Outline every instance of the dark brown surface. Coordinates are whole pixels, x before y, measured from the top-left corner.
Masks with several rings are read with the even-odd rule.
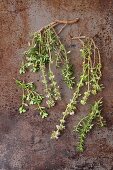
[[[0,41],[0,118],[0,170],[113,170],[113,0],[0,0],[0,20],[1,24]],[[21,90],[17,88],[13,78],[20,78],[18,71],[22,56],[22,52],[27,49],[28,43],[30,39],[30,34],[56,19],[74,19],[77,17],[81,18],[80,19],[79,23],[73,25],[66,28],[61,36],[63,42],[67,45],[67,49],[72,50],[71,60],[75,66],[75,74],[78,80],[81,69],[81,60],[79,56],[78,44],[74,41],[70,41],[70,35],[75,36],[80,34],[90,36],[94,38],[100,50],[102,59],[103,69],[103,83],[105,88],[101,94],[103,97],[104,103],[103,114],[107,123],[107,127],[101,129],[97,126],[89,135],[86,142],[86,149],[83,154],[76,153],[75,146],[78,137],[72,133],[72,128],[80,119],[83,114],[87,113],[87,107],[82,107],[77,110],[76,115],[68,119],[67,129],[60,139],[57,141],[52,141],[49,136],[57,123],[61,112],[65,110],[66,105],[73,94],[62,84],[61,78],[57,73],[58,80],[63,96],[63,100],[54,108],[50,110],[50,115],[47,120],[43,120],[37,115],[37,111],[32,108],[28,111],[26,115],[19,115],[18,110],[20,103]],[[42,76],[39,76],[27,73],[24,80],[35,81],[40,80]],[[43,88],[39,83],[39,89],[42,90]]]

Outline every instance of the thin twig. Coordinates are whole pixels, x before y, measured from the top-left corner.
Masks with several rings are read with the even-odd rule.
[[[52,22],[46,26],[41,28],[41,29],[37,31],[39,32],[44,31],[42,30],[48,27],[54,27],[60,24],[73,24],[78,22],[79,20],[79,18],[74,19],[76,20],[56,20],[53,22]]]
[[[101,63],[101,59],[99,50],[95,43],[93,39],[91,39],[93,43],[95,51],[97,48],[98,59],[99,57],[99,63]],[[96,56],[95,55],[95,57],[96,57]]]
[[[85,36],[79,36],[71,38],[72,40],[77,39],[85,39],[87,37]]]
[[[77,37],[73,37],[71,38],[72,40],[76,39],[74,40],[78,39],[84,47],[84,41],[81,39],[86,39],[86,36],[78,36]]]
[[[66,23],[60,30],[57,34],[59,35],[62,31],[67,25]]]
[[[78,22],[79,20],[79,18],[74,19],[76,20],[57,20],[54,22],[61,24],[73,24]]]

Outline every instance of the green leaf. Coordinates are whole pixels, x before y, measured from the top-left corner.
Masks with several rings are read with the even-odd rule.
[[[26,112],[26,108],[22,105],[23,106],[20,106],[19,111],[20,115],[22,113],[24,113]]]

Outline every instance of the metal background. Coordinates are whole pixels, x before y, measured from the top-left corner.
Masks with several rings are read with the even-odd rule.
[[[0,0],[0,20],[1,24],[0,35],[0,170],[90,170],[113,170],[113,0]],[[72,51],[71,56],[70,54],[71,61],[74,65],[76,78],[78,81],[81,70],[81,59],[79,55],[79,49],[80,45],[75,41],[71,41],[70,35],[75,36],[79,35],[79,34],[93,37],[99,47],[102,59],[103,69],[103,83],[105,88],[99,96],[103,96],[104,105],[103,108],[103,115],[107,123],[107,127],[100,129],[98,124],[88,136],[85,145],[86,149],[83,154],[77,153],[75,149],[75,146],[78,140],[78,136],[71,131],[73,127],[88,110],[90,104],[94,100],[92,96],[88,102],[88,106],[78,108],[75,115],[68,119],[67,128],[64,134],[60,137],[58,141],[51,140],[50,137],[51,131],[54,130],[55,126],[58,122],[62,111],[64,111],[67,103],[72,96],[73,92],[69,91],[63,83],[58,71],[56,69],[55,73],[63,95],[62,101],[49,111],[50,115],[46,120],[42,120],[38,115],[38,112],[34,108],[30,108],[26,115],[19,115],[18,110],[20,103],[21,90],[18,89],[13,78],[23,79],[18,72],[22,58],[22,54],[28,47],[28,42],[30,39],[31,34],[39,29],[43,26],[57,19],[74,19],[78,16],[81,20],[76,24],[69,26],[62,32],[61,37],[62,40],[68,49]],[[43,90],[42,84],[38,83],[41,79],[41,75],[38,75],[27,73],[24,77],[26,81],[33,81],[37,82],[39,90]]]

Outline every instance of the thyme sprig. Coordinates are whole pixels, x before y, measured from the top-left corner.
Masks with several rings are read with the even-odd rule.
[[[73,66],[74,65],[70,64],[70,61],[68,55],[70,52],[71,51],[66,51],[66,49],[64,45],[62,43],[60,39],[54,29],[53,31],[56,36],[56,41],[57,39],[56,44],[56,45],[54,49],[56,54],[56,67],[59,67],[61,63],[63,65],[62,69],[62,73],[63,79],[66,84],[68,87],[68,88],[72,89],[75,84],[75,79],[74,75]]]
[[[101,121],[103,117],[101,115],[101,109],[102,101],[101,99],[97,101],[94,101],[96,102],[92,105],[90,113],[87,114],[87,116],[83,117],[80,121],[77,126],[74,127],[74,131],[78,133],[79,135],[79,142],[77,148],[78,151],[83,152],[84,150],[84,143],[88,133],[90,132],[94,125],[94,123],[93,123],[95,119],[99,118],[100,119],[101,117]],[[101,127],[105,126],[104,125],[103,121],[100,122]]]
[[[100,84],[101,76],[102,76],[101,69],[102,66],[101,61],[99,49],[97,47],[93,39],[91,38],[86,38],[85,42],[84,43],[81,39],[83,46],[84,47],[80,50],[81,52],[81,56],[86,58],[87,64],[86,63],[87,67],[87,79],[86,83],[87,87],[87,91],[84,92],[84,95],[82,99],[81,100],[81,104],[85,105],[88,99],[91,94],[95,95],[100,91],[102,90],[103,86],[104,85]]]
[[[41,106],[41,105],[44,98],[45,97],[41,95],[37,92],[36,91],[36,87],[32,82],[28,83],[21,82],[20,80],[16,80],[17,85],[21,88],[23,89],[22,102],[21,107],[20,105],[19,111],[20,113],[24,113],[28,110],[25,108],[29,105],[36,105],[38,110],[39,110],[40,114],[40,115],[42,118],[46,118],[48,115],[48,114],[45,109],[46,108]]]
[[[47,101],[46,102],[49,108],[54,106],[55,104],[55,102],[52,95],[51,90],[48,86],[47,76],[46,73],[46,69],[44,64],[40,63],[40,66],[42,74],[42,78],[43,78],[42,82],[45,86],[45,89],[44,90],[46,95]]]
[[[73,95],[73,98],[69,101],[71,102],[67,105],[66,109],[62,114],[63,116],[60,120],[60,124],[55,126],[57,127],[56,128],[57,130],[52,132],[51,138],[54,139],[54,138],[57,139],[58,139],[58,138],[61,133],[65,128],[65,124],[66,120],[69,115],[73,115],[75,110],[76,110],[76,106],[78,97],[81,96],[80,91],[81,89],[84,85],[87,78],[86,73],[86,68],[87,68],[85,64],[85,58],[84,58],[82,75],[80,76],[80,80],[77,84],[76,90],[75,91]]]
[[[85,36],[85,41],[84,41],[79,38],[80,42],[82,42],[82,47],[80,51],[81,52],[81,56],[83,60],[83,69],[82,74],[78,83],[72,98],[67,106],[65,111],[62,113],[62,117],[60,120],[60,124],[58,125],[56,125],[56,130],[52,132],[51,138],[55,138],[57,139],[61,133],[65,128],[65,124],[67,117],[74,114],[78,100],[79,96],[81,96],[81,94],[80,92],[82,87],[85,86],[87,87],[87,90],[85,91],[83,96],[80,102],[84,105],[87,101],[89,97],[92,94],[90,93],[95,94],[103,88],[101,86],[99,83],[100,78],[101,80],[101,64],[100,55],[99,51],[94,42],[93,39],[87,38]],[[98,55],[95,55],[97,49],[98,53]],[[96,71],[95,73],[95,67],[96,69],[97,67]],[[95,50],[94,51],[94,52],[91,51]],[[93,75],[93,79],[92,77]],[[95,93],[94,92],[95,89]]]
[[[47,40],[47,45],[46,43],[47,47],[45,48],[47,48],[49,56],[49,61],[50,59],[49,64],[49,68],[48,77],[50,81],[50,88],[52,95],[52,96],[55,101],[60,100],[61,100],[61,95],[59,89],[59,85],[58,87],[57,83],[55,79],[55,76],[51,68],[51,66],[54,62],[54,57],[53,57],[55,42],[56,44],[56,36],[53,31],[49,28],[48,30],[47,28],[47,35],[48,33]]]

